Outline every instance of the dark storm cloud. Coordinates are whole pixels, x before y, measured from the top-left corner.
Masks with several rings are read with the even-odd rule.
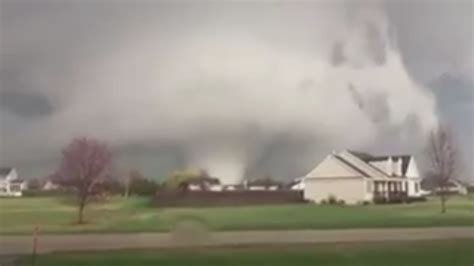
[[[388,106],[387,95],[383,93],[376,92],[363,95],[357,89],[351,82],[348,86],[348,90],[353,99],[354,102],[367,117],[376,124],[382,124],[386,121],[390,121],[390,109]]]
[[[367,52],[371,55],[374,62],[379,65],[383,65],[386,61],[386,45],[381,34],[376,26],[372,23],[368,22],[366,25],[366,34],[368,40],[367,45]]]
[[[465,79],[446,73],[434,80],[430,82],[430,87],[433,89],[439,100],[439,108],[452,107],[451,105],[462,106],[468,106],[474,104],[474,87],[473,83]],[[454,90],[457,93],[453,93]]]
[[[16,115],[29,118],[33,118],[37,116],[46,116],[52,114],[53,108],[51,104],[47,98],[43,95],[35,92],[24,93],[20,91],[0,91],[0,109],[10,112]]]
[[[473,2],[468,0],[454,0],[452,1],[387,1],[386,11],[395,33],[398,46],[402,52],[403,58],[412,75],[422,82],[430,82],[436,79],[445,72],[452,72],[462,75],[464,79],[473,80],[473,31]]]
[[[295,178],[303,176],[317,163],[316,159],[320,156],[315,148],[329,150],[335,148],[334,146],[329,147],[324,144],[323,139],[317,140],[317,136],[312,135],[296,134],[286,133],[288,134],[282,134],[274,138],[266,147],[262,154],[249,166],[248,176],[251,178],[257,178],[265,176],[269,176],[276,179],[283,180],[288,180],[288,178]],[[318,143],[315,145],[307,145],[310,143]]]
[[[345,60],[344,49],[344,43],[339,41],[338,41],[334,43],[331,50],[331,62],[334,66],[338,66],[344,63],[346,59]]]
[[[459,145],[462,162],[462,169],[460,178],[464,179],[473,178],[474,168],[472,163],[474,156],[474,123],[473,119],[474,109],[474,85],[471,81],[447,74],[445,74],[430,83],[430,87],[432,87],[436,96],[439,100],[438,111],[441,121],[453,131],[457,145]]]
[[[36,176],[56,160],[61,146],[75,135],[87,134],[107,139],[118,153],[122,169],[140,168],[147,176],[158,177],[176,167],[196,166],[203,167],[231,164],[237,165],[226,174],[245,173],[253,177],[268,174],[281,178],[303,174],[313,166],[321,156],[332,150],[352,146],[377,150],[391,149],[407,142],[406,151],[411,152],[417,140],[403,139],[408,124],[406,117],[421,117],[413,135],[419,135],[433,119],[431,93],[418,84],[426,82],[427,72],[436,73],[457,60],[460,70],[468,69],[469,64],[460,59],[469,55],[469,40],[461,35],[472,30],[465,22],[466,10],[458,11],[457,5],[390,3],[367,4],[359,1],[354,9],[344,2],[289,3],[235,2],[178,2],[44,1],[2,1],[0,11],[2,42],[1,55],[0,164],[17,164],[26,176]],[[360,104],[347,94],[348,81],[356,88]],[[448,103],[438,99],[442,105],[455,105],[457,99],[436,94],[438,98],[449,98]],[[406,64],[416,82],[406,79]],[[387,26],[397,33],[394,39],[387,32]],[[374,145],[372,134],[381,138]],[[405,65],[396,62],[399,55]],[[464,126],[460,123],[457,130],[464,131]],[[364,109],[357,108],[363,103]]]
[[[356,89],[352,83],[349,83],[347,88],[353,100],[360,109],[363,110],[365,106],[364,100],[361,96],[360,94]]]

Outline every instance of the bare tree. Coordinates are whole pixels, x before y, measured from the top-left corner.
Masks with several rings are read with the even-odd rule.
[[[100,193],[101,188],[100,184],[110,177],[109,173],[112,160],[112,155],[107,145],[97,140],[86,138],[76,138],[70,142],[67,147],[63,149],[61,162],[56,174],[57,181],[63,186],[72,189],[77,193],[78,215],[77,223],[84,223],[83,215],[84,209],[92,196]]]
[[[451,134],[446,127],[440,126],[431,132],[428,145],[428,157],[431,165],[430,174],[433,182],[440,198],[441,208],[442,213],[446,213],[446,201],[448,200],[449,188],[450,184],[454,179],[456,175],[458,164],[458,154]]]

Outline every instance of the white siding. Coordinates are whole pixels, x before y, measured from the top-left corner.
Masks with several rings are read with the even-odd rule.
[[[16,169],[12,169],[8,175],[7,175],[5,179],[8,181],[10,181],[18,179],[18,175]]]
[[[334,156],[330,155],[329,155],[315,168],[308,174],[307,173],[307,177],[341,177],[358,176],[356,175],[358,174],[351,170],[341,162],[338,161]]]
[[[398,160],[394,161],[393,164],[394,170],[394,174],[397,176],[402,176],[402,158],[398,158]]]
[[[210,191],[222,191],[223,189],[222,185],[210,185],[209,188]]]
[[[406,172],[406,176],[410,178],[419,178],[420,176],[418,168],[415,160],[413,156],[410,159],[410,161]]]
[[[252,191],[265,191],[266,189],[266,187],[264,186],[249,186],[248,189]]]
[[[338,199],[342,199],[348,204],[355,204],[362,201],[366,200],[365,185],[364,179],[361,177],[359,178],[322,178],[321,179],[315,178],[311,178],[305,179],[304,198],[311,201],[318,203],[332,195]]]
[[[421,196],[421,189],[420,180],[417,178],[410,178],[412,179],[408,179],[408,196],[411,197],[417,197]]]
[[[372,201],[373,199],[374,191],[375,187],[374,182],[372,179],[365,178],[367,179],[364,179],[364,200],[367,201]]]
[[[408,182],[408,196],[411,197],[417,197],[421,196],[421,184],[420,186],[421,180],[420,176],[416,162],[413,156],[410,159],[406,174]]]

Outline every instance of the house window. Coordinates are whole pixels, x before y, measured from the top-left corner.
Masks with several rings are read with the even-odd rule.
[[[419,186],[420,184],[419,183],[415,183],[415,193],[418,193],[419,191]]]

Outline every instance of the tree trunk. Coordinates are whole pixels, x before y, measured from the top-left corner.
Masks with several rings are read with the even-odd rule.
[[[127,200],[129,196],[130,184],[130,183],[131,182],[127,181],[125,187],[125,191],[124,196]]]
[[[446,195],[444,195],[444,193],[440,195],[441,207],[441,212],[442,214],[446,213]]]
[[[77,222],[79,224],[83,224],[84,222],[83,215],[85,204],[85,200],[81,200],[80,204],[79,205],[78,219]]]

